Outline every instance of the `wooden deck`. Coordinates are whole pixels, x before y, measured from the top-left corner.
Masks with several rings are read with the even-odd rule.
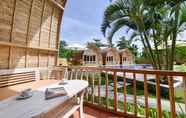
[[[99,110],[86,106],[84,108],[84,118],[122,118],[124,117],[120,117],[115,115],[111,113],[109,113]],[[74,113],[75,114],[71,117],[74,118],[79,118],[79,112],[78,112]]]

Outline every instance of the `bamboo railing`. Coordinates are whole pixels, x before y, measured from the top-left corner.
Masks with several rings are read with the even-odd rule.
[[[166,117],[171,118],[179,118],[186,117],[186,72],[161,71],[159,70],[146,70],[124,69],[118,69],[99,67],[65,67],[66,72],[65,70],[64,79],[83,79],[89,81],[89,87],[86,93],[85,98],[86,104],[111,112],[124,116],[139,117],[144,117],[148,118],[153,117],[161,118]],[[181,81],[180,87],[182,87],[184,91],[183,92],[184,100],[180,103],[183,106],[179,107],[179,103],[176,100],[174,82],[177,78],[175,77],[179,77],[180,83]],[[161,81],[166,78],[167,80],[168,99],[166,101],[162,96],[163,90]],[[143,105],[139,102],[139,98],[138,91],[137,87],[140,82],[143,89],[144,94],[144,98]],[[151,90],[153,85],[154,86],[156,107],[154,108],[150,105],[152,98],[150,98],[150,88]],[[131,83],[132,95],[129,96],[127,89],[127,84]],[[119,93],[122,94],[123,98],[118,95],[119,86],[118,81],[120,81],[122,87],[122,92]],[[149,84],[149,76],[154,77],[154,85]],[[165,100],[168,104],[167,113],[163,106],[165,104],[162,104]],[[152,109],[154,109],[155,114],[152,114]],[[128,109],[131,107],[132,111]],[[181,113],[178,111],[182,111]],[[177,109],[180,108],[180,110]]]

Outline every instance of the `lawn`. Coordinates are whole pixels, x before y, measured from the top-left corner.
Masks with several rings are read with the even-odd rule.
[[[186,66],[184,65],[174,65],[174,71],[182,72],[186,72]]]

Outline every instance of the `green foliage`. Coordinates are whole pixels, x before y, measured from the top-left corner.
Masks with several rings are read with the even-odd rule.
[[[175,58],[176,62],[181,64],[185,62],[186,62],[186,46],[182,46],[184,47],[176,47],[176,53],[174,54],[176,54]]]
[[[100,39],[96,39],[94,38],[92,42],[88,42],[87,44],[87,48],[89,45],[93,45],[92,44],[97,46],[98,47],[103,47],[108,46],[100,41],[102,40]]]
[[[182,64],[186,62],[186,46],[179,46],[181,47],[176,47],[175,50],[175,57],[174,61],[178,64]],[[151,61],[147,56],[146,52],[144,50],[141,55],[141,56],[136,58],[136,63],[139,64],[145,64],[143,63],[147,64],[150,64],[151,62]],[[165,49],[161,49],[163,50],[159,50],[158,52],[160,56],[160,57],[164,57],[165,56],[164,51],[165,53]],[[165,65],[164,58],[160,58],[160,63],[163,65]],[[182,70],[177,70],[180,71],[184,71]]]
[[[183,0],[171,1],[173,0],[116,0],[105,9],[103,21],[101,28],[101,32],[102,31],[104,36],[107,36],[108,41],[111,46],[112,44],[112,38],[117,31],[124,27],[128,28],[128,32],[131,31],[136,35],[131,35],[132,39],[137,37],[142,43],[146,52],[148,57],[153,65],[154,69],[164,69],[173,70],[173,63],[175,59],[176,43],[177,35],[181,32],[185,31],[186,13],[185,1]],[[165,45],[164,56],[163,63],[165,64],[165,68],[161,68],[161,57],[158,47],[161,44]],[[166,43],[171,40],[171,47]]]
[[[94,102],[98,104],[99,105],[105,106],[107,103],[108,100],[109,109],[110,108],[114,109],[114,100],[110,98],[103,97],[99,97],[95,95],[93,96],[89,94],[88,96],[88,100],[89,102],[93,100],[94,97]],[[145,107],[139,104],[137,104],[137,109],[138,115],[143,115],[144,117],[145,113]],[[149,108],[149,112],[150,118],[157,118],[157,109],[155,108]],[[134,113],[134,104],[130,103],[127,102],[126,109],[128,113]],[[163,118],[169,118],[171,117],[171,113],[169,111],[163,110],[162,113]],[[122,112],[124,109],[124,102],[122,101],[118,101],[118,107]],[[182,109],[182,112],[177,114],[176,118],[185,118],[186,116],[185,114],[184,116],[184,112]]]
[[[74,56],[74,55],[77,51],[76,50],[68,49],[64,48],[68,45],[67,44],[65,41],[61,41],[60,43],[59,56],[61,58],[66,58],[68,60]]]
[[[131,51],[133,55],[137,57],[138,53],[138,50],[137,45],[131,43],[133,42],[131,40],[127,40],[124,36],[122,37],[121,37],[117,43],[117,47],[120,49],[124,49],[127,48]]]

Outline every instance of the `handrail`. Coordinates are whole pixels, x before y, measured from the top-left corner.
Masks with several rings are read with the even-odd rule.
[[[165,113],[165,110],[162,105],[164,101],[162,101],[162,85],[161,80],[167,78],[167,84],[166,84],[168,92],[167,93],[168,99],[170,104],[166,103],[169,105],[168,113],[167,111],[168,117],[175,118],[180,114],[177,111],[178,104],[175,99],[175,95],[174,80],[176,76],[182,77],[182,83],[184,91],[183,93],[184,97],[184,102],[180,104],[184,104],[185,108],[182,105],[182,111],[184,110],[183,116],[184,115],[186,115],[186,72],[177,72],[173,71],[145,69],[141,70],[131,69],[119,69],[108,67],[85,67],[73,66],[67,67],[69,66],[65,66],[63,67],[58,67],[58,69],[64,68],[72,75],[69,75],[70,79],[83,79],[89,81],[89,89],[92,90],[87,92],[86,95],[86,101],[93,106],[96,105],[100,107],[103,106],[107,111],[111,110],[109,102],[113,103],[112,104],[114,113],[124,114],[122,115],[125,116],[131,116],[131,115],[131,113],[128,113],[128,107],[131,107],[132,111],[132,115],[134,117],[140,117],[139,112],[138,94],[137,89],[139,81],[139,79],[143,81],[142,85],[143,83],[144,89],[143,87],[144,95],[144,104],[143,102],[144,116],[147,118],[152,117],[152,112],[151,114],[152,109],[150,105],[151,99],[153,99],[149,97],[150,93],[149,92],[149,87],[154,86],[155,88],[155,98],[157,106],[155,109],[156,113],[154,117],[160,118],[164,117]],[[123,82],[122,86],[123,91],[122,93],[118,93],[118,77],[122,78]],[[149,75],[153,75],[154,79],[154,85],[149,85],[148,79]],[[132,95],[127,94],[127,83],[130,83],[132,87],[131,86]],[[121,101],[123,101],[122,104],[123,109],[122,112],[118,109],[121,105]],[[122,100],[117,96],[123,94],[123,98]],[[138,78],[138,74],[143,75],[143,78]],[[132,74],[129,79],[127,75],[128,73]],[[101,73],[104,74],[104,79],[102,78]],[[129,97],[134,100],[131,101],[127,98]],[[101,102],[101,99],[104,99],[104,102]],[[105,85],[105,89],[101,88]],[[78,71],[78,74],[74,74],[72,73],[77,73]],[[100,75],[97,78],[96,75]],[[111,91],[112,87],[114,89]],[[112,86],[110,85],[112,82]],[[78,78],[79,73],[80,75]],[[103,85],[102,87],[100,86]],[[98,101],[97,103],[95,102]]]
[[[86,69],[98,71],[105,71],[120,72],[126,72],[130,73],[143,74],[157,74],[167,76],[165,75],[170,76],[186,76],[186,72],[180,72],[165,70],[160,70],[144,69],[122,69],[107,67],[91,67],[75,66],[62,66],[65,68],[77,69],[81,70],[85,69],[86,71]]]

